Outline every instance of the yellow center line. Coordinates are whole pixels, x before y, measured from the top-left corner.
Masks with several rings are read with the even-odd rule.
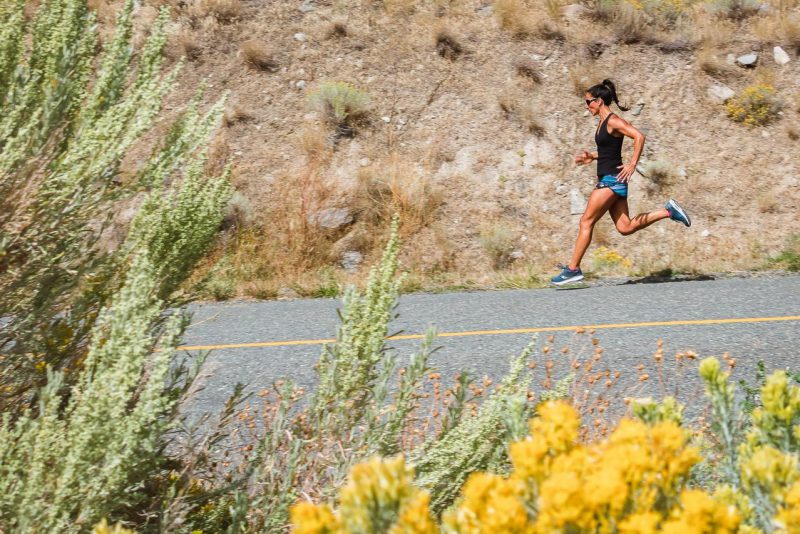
[[[796,316],[782,316],[747,318],[733,318],[694,320],[685,320],[587,325],[560,326],[512,329],[480,330],[456,332],[444,332],[436,334],[439,338],[493,335],[506,335],[569,331],[574,331],[580,328],[597,330],[610,329],[703,325],[714,325],[773,322],[800,321],[800,315]],[[315,339],[313,340],[296,340],[244,343],[210,345],[180,346],[177,350],[210,350],[244,348],[271,347],[306,345],[318,345],[335,342],[335,339]],[[412,340],[425,338],[423,334],[390,335],[387,340]]]

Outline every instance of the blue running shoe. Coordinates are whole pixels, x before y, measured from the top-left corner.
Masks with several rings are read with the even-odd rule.
[[[561,285],[578,282],[584,278],[581,269],[572,270],[566,265],[558,265],[562,268],[562,272],[558,275],[552,278],[551,279],[551,283],[555,285]]]
[[[691,221],[688,215],[674,199],[670,199],[664,206],[669,212],[670,219],[683,223],[687,227],[691,227]]]

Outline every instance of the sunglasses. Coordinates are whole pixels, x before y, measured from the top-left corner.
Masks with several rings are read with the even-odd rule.
[[[585,102],[588,107],[592,102],[596,101],[598,97],[596,97],[592,99],[586,99]]]

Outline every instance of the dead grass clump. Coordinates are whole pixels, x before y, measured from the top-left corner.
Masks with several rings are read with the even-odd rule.
[[[240,16],[242,9],[242,5],[240,0],[195,0],[194,4],[190,7],[189,12],[192,17],[196,19],[211,17],[222,23],[229,23],[234,21]]]
[[[201,56],[202,48],[200,43],[191,30],[184,28],[176,35],[176,43],[179,55],[186,58],[191,61],[195,61]]]
[[[511,229],[504,224],[498,223],[482,231],[480,236],[479,241],[484,250],[490,258],[495,269],[502,269],[506,267],[513,261],[512,254],[515,248],[515,242],[514,235]]]
[[[644,12],[629,5],[618,4],[615,10],[615,15],[613,21],[615,34],[618,40],[625,44],[642,43],[651,43],[655,41],[653,32],[647,16]]]
[[[225,110],[223,122],[226,127],[230,127],[236,124],[255,120],[255,116],[253,114],[237,105],[234,105]]]
[[[541,76],[534,62],[528,59],[520,59],[515,64],[517,74],[522,77],[532,80],[535,84],[541,83]]]
[[[494,12],[499,24],[501,28],[511,33],[514,37],[521,38],[532,37],[535,33],[536,24],[531,14],[531,9],[521,0],[497,0],[494,4]]]
[[[775,194],[775,193],[769,190],[763,190],[758,195],[756,199],[757,207],[760,213],[773,213],[777,211],[779,204],[778,199]]]
[[[578,96],[582,97],[591,86],[598,83],[603,79],[603,75],[598,73],[596,67],[586,62],[579,62],[569,67],[569,76],[574,94]]]
[[[677,178],[678,174],[677,170],[674,165],[665,161],[657,160],[644,164],[642,168],[644,176],[648,179],[647,190],[651,193],[658,191],[673,184]]]
[[[415,11],[417,4],[417,0],[383,0],[383,6],[387,13],[391,15],[409,15]]]
[[[701,70],[712,76],[719,77],[727,77],[736,73],[735,68],[724,61],[721,61],[718,57],[717,50],[708,46],[705,46],[696,53],[696,61]]]
[[[438,55],[451,61],[454,61],[463,54],[465,50],[456,37],[449,31],[445,29],[441,29],[435,34],[436,50]]]
[[[426,178],[396,156],[392,156],[386,164],[364,168],[359,171],[357,185],[353,195],[352,205],[360,220],[366,225],[382,232],[387,223],[395,213],[399,214],[401,236],[411,235],[430,224],[436,217],[437,210],[443,202],[443,192]]]
[[[325,33],[326,38],[330,39],[333,38],[342,38],[348,36],[348,31],[345,22],[341,21],[333,21],[326,30]]]
[[[323,82],[313,91],[309,95],[309,102],[335,130],[335,139],[342,137],[352,137],[356,134],[357,128],[366,123],[368,114],[369,97],[367,93],[348,83],[342,82]]]
[[[538,119],[539,115],[535,106],[528,97],[518,90],[512,89],[507,89],[498,96],[498,104],[506,119],[518,122],[527,132],[541,137],[545,133],[545,129]]]
[[[280,66],[267,46],[263,41],[256,39],[249,39],[241,44],[240,49],[241,56],[245,64],[254,68],[271,72],[276,72]]]

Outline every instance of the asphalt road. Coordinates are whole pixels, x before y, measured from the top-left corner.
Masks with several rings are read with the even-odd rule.
[[[800,276],[764,276],[760,277],[647,284],[601,286],[569,291],[550,289],[403,295],[391,331],[417,335],[433,324],[441,334],[438,343],[441,347],[430,363],[446,377],[463,370],[497,379],[507,371],[509,359],[523,350],[537,330],[541,347],[549,335],[554,335],[553,350],[546,356],[537,351],[539,361],[552,357],[560,374],[568,372],[569,358],[577,353],[588,357],[593,351],[588,334],[575,334],[576,327],[596,325],[595,335],[603,349],[602,366],[623,372],[617,396],[661,395],[662,389],[656,379],[639,382],[640,373],[658,374],[652,359],[659,339],[664,341],[665,362],[674,363],[674,353],[690,350],[702,357],[727,353],[737,361],[734,377],[752,379],[757,361],[762,358],[769,368],[800,368]],[[201,304],[193,306],[194,319],[183,340],[189,350],[212,349],[204,369],[203,386],[186,409],[190,412],[218,411],[238,381],[258,390],[281,378],[289,378],[306,388],[315,382],[314,366],[322,348],[320,341],[336,336],[338,299]],[[670,388],[677,385],[683,402],[694,404],[701,388],[694,371],[678,377],[669,367],[667,372]],[[403,360],[420,345],[417,339],[389,341]],[[569,347],[566,356],[559,349]],[[639,363],[646,367],[637,372]]]

